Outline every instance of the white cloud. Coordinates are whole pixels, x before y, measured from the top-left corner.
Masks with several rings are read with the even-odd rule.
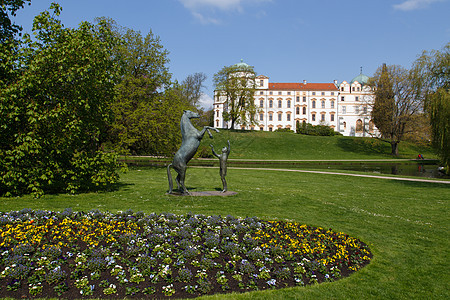
[[[242,13],[244,4],[258,4],[273,1],[271,0],[179,0],[183,5],[187,9],[191,12],[193,16],[197,19],[203,24],[219,24],[220,20],[216,18],[209,16],[214,14],[218,11],[236,11]]]
[[[212,109],[214,101],[213,98],[208,95],[204,93],[202,93],[200,98],[199,100],[199,104],[204,110],[208,110]]]
[[[399,4],[393,5],[394,9],[406,11],[414,10],[424,8],[428,6],[433,3],[437,2],[441,2],[444,0],[407,0]]]

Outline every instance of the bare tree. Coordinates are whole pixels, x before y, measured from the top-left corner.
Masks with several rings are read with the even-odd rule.
[[[381,135],[381,139],[391,144],[391,155],[398,156],[398,145],[408,131],[409,126],[414,118],[417,114],[423,112],[423,105],[421,92],[414,83],[414,73],[400,66],[383,64],[374,74],[369,83],[374,92],[375,99],[372,112],[372,118]]]

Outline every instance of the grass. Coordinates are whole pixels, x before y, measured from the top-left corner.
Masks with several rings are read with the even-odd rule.
[[[213,133],[214,139],[212,140],[206,137],[202,140],[201,147],[206,147],[209,154],[209,144],[213,144],[216,150],[221,148],[226,145],[226,141],[230,140],[232,151],[230,158],[239,159],[268,159],[275,160],[284,159],[288,160],[292,159],[299,160],[322,159],[326,160],[349,159],[392,159],[390,144],[373,138],[360,138],[339,136],[327,137],[321,137],[301,135],[292,133],[276,132],[246,131],[238,131],[222,130],[218,133]],[[426,158],[436,158],[436,156],[430,147],[420,146],[407,142],[401,142],[399,145],[399,158],[415,159],[420,152]]]
[[[360,178],[345,176],[257,170],[229,170],[227,177],[230,190],[237,191],[239,195],[228,197],[177,197],[165,195],[167,188],[167,176],[165,168],[146,168],[141,170],[133,169],[122,177],[121,183],[111,192],[72,195],[48,195],[40,199],[25,196],[17,198],[0,198],[0,205],[3,211],[19,210],[23,208],[61,210],[68,207],[80,211],[95,209],[114,211],[130,209],[136,211],[183,214],[189,212],[211,215],[257,216],[266,219],[286,219],[343,232],[367,242],[375,256],[368,266],[349,277],[333,283],[325,283],[315,286],[239,294],[212,296],[208,298],[248,299],[252,298],[273,299],[313,299],[322,298],[345,299],[366,298],[389,299],[446,299],[450,298],[449,285],[449,209],[450,189],[448,184],[436,183],[421,183],[382,179]],[[222,188],[218,169],[189,168],[186,183],[189,189],[201,191]]]

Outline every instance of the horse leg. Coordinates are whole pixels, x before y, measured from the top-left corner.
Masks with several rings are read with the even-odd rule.
[[[183,195],[184,194],[188,194],[188,195],[190,194],[185,186],[185,180],[186,168],[183,168],[179,174],[180,178],[180,183]]]

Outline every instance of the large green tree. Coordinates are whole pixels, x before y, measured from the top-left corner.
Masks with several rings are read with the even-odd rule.
[[[0,194],[12,195],[26,193],[40,194],[51,190],[73,192],[95,186],[117,182],[116,160],[113,155],[103,153],[100,148],[112,116],[109,106],[114,96],[114,85],[117,77],[115,65],[112,60],[112,46],[106,37],[109,27],[101,25],[96,28],[91,24],[85,22],[75,29],[65,28],[57,18],[61,10],[60,5],[52,4],[53,15],[48,10],[35,17],[33,28],[35,36],[33,40],[27,35],[23,36],[26,42],[19,53],[17,65],[22,67],[15,81],[5,86],[0,92]]]
[[[160,42],[160,38],[151,31],[144,37],[140,32],[118,26],[111,20],[107,20],[113,30],[113,35],[121,41],[115,48],[115,56],[119,61],[121,72],[120,82],[115,87],[116,95],[111,107],[114,113],[115,118],[110,130],[110,146],[126,154],[167,155],[172,153],[177,146],[179,138],[179,121],[184,109],[189,107],[181,97],[176,84],[171,83],[171,75],[168,69],[168,52]]]
[[[378,129],[381,134],[381,139],[391,144],[391,154],[397,156],[399,143],[403,140],[404,136],[408,131],[415,116],[421,112],[423,107],[422,104],[420,90],[416,89],[412,72],[400,66],[394,65],[383,65],[375,72],[374,76],[370,79],[369,84],[373,90],[375,98],[372,113],[373,120]]]
[[[234,129],[236,124],[243,126],[252,125],[256,124],[255,116],[257,111],[254,101],[254,97],[256,90],[256,82],[255,80],[256,74],[253,68],[244,63],[241,63],[230,66],[224,66],[219,72],[214,75],[214,81],[216,92],[216,97],[219,97],[219,101],[224,101],[225,107],[223,114],[224,121],[231,121],[230,129]]]
[[[428,52],[425,51],[416,61],[414,65],[413,70],[416,81],[417,89],[424,90],[425,108],[429,115],[432,131],[432,139],[434,147],[436,148],[446,169],[447,173],[450,173],[450,42],[441,51],[435,50]]]

